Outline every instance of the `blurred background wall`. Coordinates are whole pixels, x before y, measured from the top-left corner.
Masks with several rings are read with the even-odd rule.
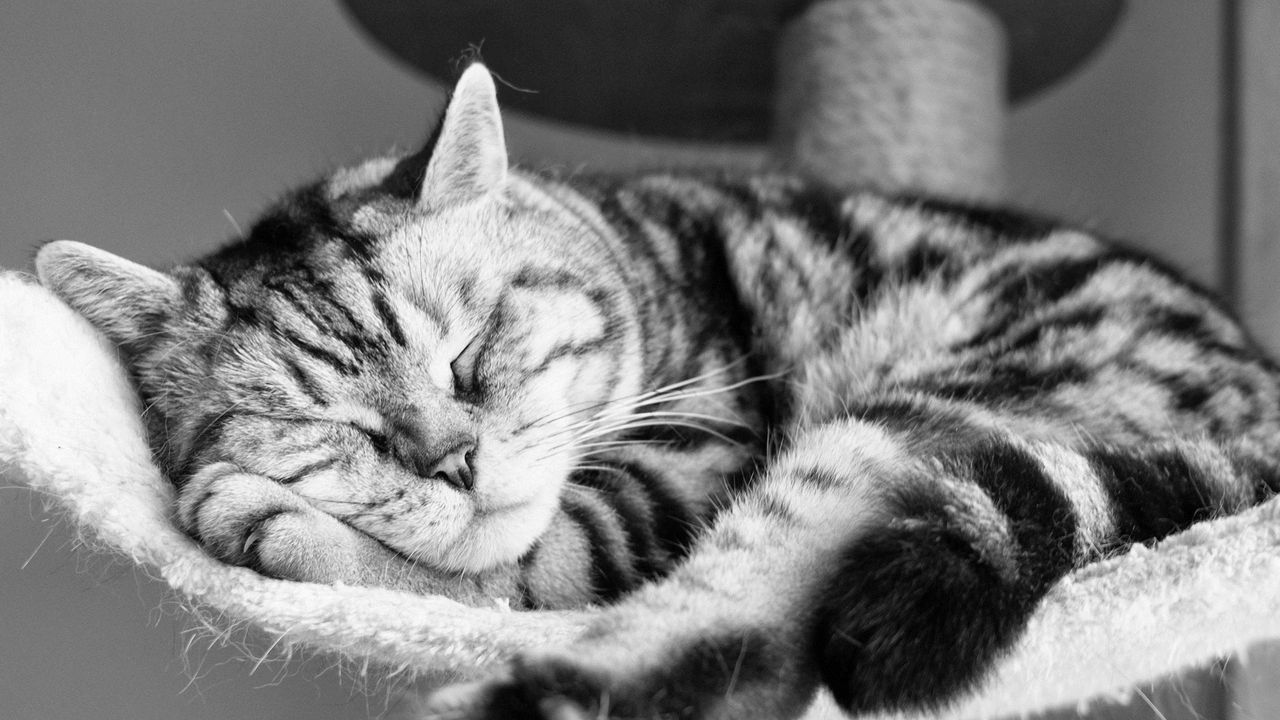
[[[354,30],[335,3],[310,1],[163,3],[147,0],[8,3],[0,27],[0,267],[25,270],[40,239],[79,239],[148,264],[164,266],[201,253],[224,240],[282,190],[340,163],[421,141],[443,93],[379,54]],[[189,641],[162,588],[125,565],[75,554],[70,533],[49,520],[38,498],[0,477],[0,718],[49,718],[361,718],[384,710],[382,697],[365,698],[321,658],[304,666],[243,662],[236,652]],[[1084,221],[1158,251],[1205,283],[1216,279],[1215,220],[1218,41],[1218,3],[1199,0],[1133,0],[1111,43],[1076,76],[1014,111],[1009,131],[1012,195],[1018,204]],[[526,165],[622,166],[698,158],[751,162],[754,152],[686,151],[556,129],[517,119],[508,126],[510,148]]]

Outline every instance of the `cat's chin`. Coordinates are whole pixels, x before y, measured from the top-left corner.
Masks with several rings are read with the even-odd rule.
[[[430,551],[409,552],[410,556],[443,570],[468,574],[479,574],[516,561],[525,554],[548,527],[557,506],[555,494],[527,501],[483,510],[477,513],[459,535],[444,548],[434,548]]]

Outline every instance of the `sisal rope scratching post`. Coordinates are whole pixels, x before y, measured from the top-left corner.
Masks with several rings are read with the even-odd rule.
[[[841,187],[874,187],[886,190],[917,190],[964,200],[995,201],[1004,197],[1004,154],[1006,34],[996,17],[977,4],[952,0],[825,0],[810,5],[784,28],[778,48],[772,150],[778,162],[801,173]]]

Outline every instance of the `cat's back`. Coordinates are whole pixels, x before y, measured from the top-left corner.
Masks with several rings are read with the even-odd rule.
[[[1151,435],[1171,415],[1191,434],[1245,427],[1261,406],[1238,407],[1229,383],[1265,389],[1273,370],[1220,302],[1165,263],[1093,232],[1020,210],[864,190],[843,192],[789,175],[657,172],[623,177],[583,177],[575,186],[626,240],[639,263],[654,268],[668,288],[698,287],[733,293],[740,331],[770,371],[788,373],[795,396],[788,401],[796,416],[811,420],[838,413],[851,399],[896,392],[922,393],[981,406],[999,403],[1015,414],[1043,417],[1047,407],[1062,419],[1041,430],[1054,435],[1086,416],[1107,418],[1102,429],[1118,437]]]

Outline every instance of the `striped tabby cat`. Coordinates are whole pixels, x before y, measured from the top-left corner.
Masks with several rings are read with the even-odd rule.
[[[178,518],[216,557],[286,579],[382,585],[482,602],[501,596],[530,609],[615,601],[576,645],[518,656],[500,678],[440,693],[434,707],[461,717],[789,717],[801,713],[822,683],[851,711],[934,705],[972,687],[1018,634],[1051,584],[1076,567],[1268,498],[1280,484],[1280,396],[1276,368],[1214,302],[1156,263],[1081,232],[1010,214],[865,193],[839,194],[789,178],[674,175],[549,178],[509,169],[493,85],[484,67],[465,71],[435,135],[420,154],[371,161],[288,195],[242,238],[205,258],[162,274],[73,242],[49,243],[36,260],[42,280],[118,345],[144,399],[156,457],[180,486]]]

